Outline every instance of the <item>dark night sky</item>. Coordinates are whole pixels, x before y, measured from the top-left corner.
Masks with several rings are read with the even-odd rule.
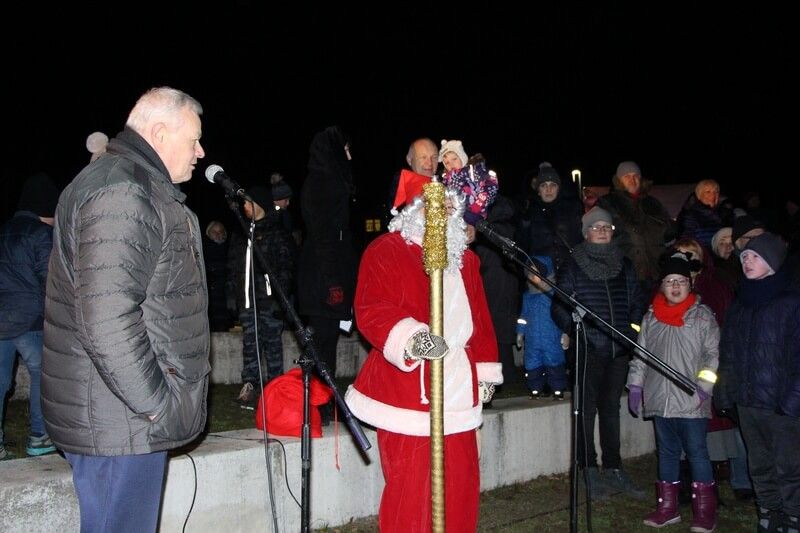
[[[64,12],[36,13],[9,23],[19,35],[5,35],[7,107],[5,115],[8,189],[2,200],[2,220],[13,212],[22,179],[37,170],[45,170],[63,186],[89,161],[84,138],[97,129],[112,135],[120,130],[135,99],[151,86],[172,85],[194,95],[205,107],[203,144],[208,154],[185,189],[202,222],[227,211],[221,190],[202,177],[207,164],[218,163],[245,187],[265,178],[273,171],[282,171],[297,193],[304,177],[308,145],[314,132],[336,122],[351,133],[359,204],[380,210],[392,173],[402,166],[409,141],[419,136],[462,139],[469,154],[480,151],[497,171],[506,194],[517,194],[525,172],[548,159],[566,179],[570,168],[582,168],[584,185],[607,185],[618,161],[633,158],[656,183],[695,182],[706,177],[717,179],[727,193],[734,193],[733,180],[744,180],[767,191],[784,176],[791,180],[790,142],[796,107],[788,77],[796,75],[796,60],[790,63],[790,50],[796,48],[787,13],[756,9],[702,13],[695,5],[653,4],[631,10],[585,2],[547,7],[529,5],[526,15],[488,3],[476,9],[453,4],[448,12],[429,6],[370,5],[384,14],[336,3],[317,12],[278,12],[264,2],[237,0],[217,9],[127,7],[125,12],[69,13],[82,22],[76,26],[63,23]]]

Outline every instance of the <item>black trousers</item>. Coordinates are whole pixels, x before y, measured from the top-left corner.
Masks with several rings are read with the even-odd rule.
[[[749,469],[757,502],[760,506],[772,510],[781,510],[786,514],[792,516],[800,516],[800,455],[797,451],[797,444],[800,440],[800,419],[775,413],[769,410],[738,405],[738,410],[742,435],[746,444]]]
[[[308,324],[314,331],[313,337],[314,345],[317,350],[317,354],[320,360],[326,363],[329,368],[332,378],[336,377],[336,354],[339,335],[339,319],[316,316],[310,316],[308,320]]]
[[[595,417],[598,416],[600,443],[602,450],[602,468],[621,468],[620,443],[620,400],[627,377],[629,356],[613,357],[590,354],[587,358],[584,354],[580,362],[579,386],[582,390],[578,402],[582,422],[578,429],[578,465],[583,466],[597,466],[597,453],[595,449],[594,438]]]

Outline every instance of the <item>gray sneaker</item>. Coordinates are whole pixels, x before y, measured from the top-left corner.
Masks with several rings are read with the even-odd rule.
[[[40,456],[56,452],[56,447],[47,435],[37,437],[32,435],[27,439],[26,454],[33,457]]]
[[[6,448],[4,443],[0,442],[0,461],[10,460],[16,458],[16,455],[7,449]]]
[[[613,492],[622,492],[638,499],[646,499],[646,492],[636,486],[624,470],[620,469],[603,469],[603,477],[606,484],[611,490]]]
[[[604,500],[610,498],[610,493],[609,488],[603,479],[601,474],[597,467],[589,467],[584,469],[584,473],[587,492],[592,500]]]

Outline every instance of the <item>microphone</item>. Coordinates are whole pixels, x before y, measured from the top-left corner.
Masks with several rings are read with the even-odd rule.
[[[514,241],[497,233],[496,231],[488,221],[481,219],[475,225],[476,230],[484,234],[488,239],[501,247],[515,251],[519,249],[518,248]]]
[[[252,198],[246,193],[244,189],[240,186],[224,172],[221,166],[215,164],[208,166],[205,172],[205,176],[208,181],[212,183],[216,183],[222,186],[227,195],[238,197],[246,201],[253,202]]]

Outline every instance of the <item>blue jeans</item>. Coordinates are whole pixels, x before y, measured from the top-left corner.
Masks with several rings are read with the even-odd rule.
[[[680,480],[680,461],[683,450],[691,467],[692,481],[706,483],[713,482],[713,471],[707,448],[707,418],[668,418],[657,416],[654,419],[657,441],[659,481],[675,482]]]
[[[4,418],[5,398],[10,388],[13,377],[13,371],[16,353],[19,352],[30,376],[30,391],[29,395],[30,409],[30,425],[32,434],[39,436],[46,434],[41,406],[41,369],[43,346],[43,331],[31,331],[11,339],[0,340],[0,443],[3,439],[2,425]]]
[[[740,428],[734,428],[738,456],[729,459],[730,471],[730,484],[733,489],[752,489],[752,483],[749,476],[747,461],[747,451],[744,442],[742,438]]]

